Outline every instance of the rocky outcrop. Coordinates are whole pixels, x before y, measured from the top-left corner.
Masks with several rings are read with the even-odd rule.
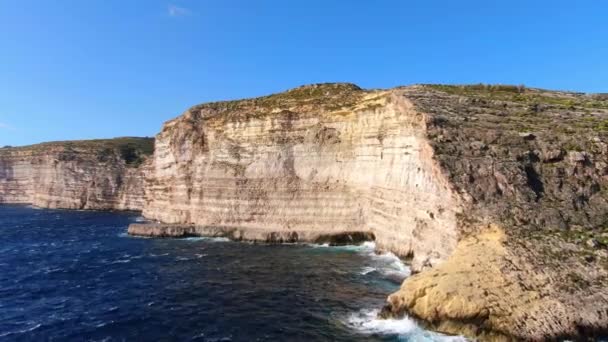
[[[283,93],[255,99],[205,104],[191,108],[181,116],[166,123],[156,142],[156,150],[146,182],[145,216],[171,226],[133,227],[130,232],[142,235],[208,234],[210,230],[251,232],[248,239],[264,241],[274,233],[292,236],[302,231],[333,235],[356,231],[373,233],[378,247],[411,259],[413,270],[421,272],[407,279],[400,291],[390,296],[384,315],[411,314],[440,331],[490,339],[537,339],[579,338],[604,333],[608,326],[607,254],[606,249],[608,166],[607,150],[608,104],[602,97],[503,86],[495,87],[414,86],[387,90],[365,91],[351,84],[326,84],[301,87]]]
[[[608,334],[608,126],[608,99],[603,95],[590,95],[506,86],[451,86],[421,85],[384,90],[363,90],[353,84],[322,84],[298,88],[282,93],[254,99],[210,103],[192,107],[179,117],[166,123],[156,138],[154,156],[141,165],[143,148],[131,154],[114,143],[111,148],[77,144],[53,143],[40,150],[36,147],[0,149],[0,202],[19,202],[51,207],[105,209],[142,209],[145,216],[156,223],[131,225],[130,234],[149,236],[223,236],[244,241],[341,243],[375,238],[377,247],[409,259],[416,274],[406,279],[400,290],[389,297],[382,316],[410,314],[436,330],[490,340],[532,340],[581,339]]]
[[[460,211],[458,202],[433,157],[433,150],[425,136],[425,118],[414,110],[411,103],[397,92],[389,91],[366,92],[353,85],[339,84],[301,87],[282,94],[249,100],[208,104],[189,109],[184,115],[165,124],[162,131],[156,138],[156,148],[148,185],[144,216],[165,223],[188,223],[200,226],[239,227],[268,233],[305,231],[320,234],[338,234],[351,231],[372,231],[378,248],[411,257],[415,269],[421,269],[434,265],[451,254],[457,242],[456,215]]]
[[[232,227],[223,227],[171,224],[151,223],[138,223],[130,225],[128,230],[129,234],[137,236],[160,237],[172,237],[179,238],[200,236],[211,237],[224,237],[236,241],[276,243],[313,243],[318,244],[341,245],[357,244],[368,241],[374,241],[374,235],[370,232],[356,232],[358,231],[325,234],[321,231],[315,229],[311,230],[283,230],[271,231],[268,229],[263,229]]]
[[[153,138],[119,138],[110,140],[101,140],[57,142],[14,148],[0,148],[0,203],[27,203],[46,208],[117,210],[142,210],[144,201],[144,161],[153,149]]]
[[[463,211],[458,224],[461,238],[455,251],[447,261],[434,269],[409,278],[398,293],[392,295],[385,313],[396,314],[405,312],[420,318],[441,331],[495,339],[525,339],[529,340],[568,339],[606,335],[608,327],[608,261],[607,257],[608,211],[606,190],[608,186],[608,130],[608,103],[590,95],[508,87],[471,86],[467,87],[429,86],[404,89],[404,94],[427,119],[427,136],[434,151],[434,157],[462,200]]]

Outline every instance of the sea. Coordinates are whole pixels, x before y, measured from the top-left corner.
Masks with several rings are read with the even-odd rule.
[[[137,213],[55,210],[43,209],[21,205],[0,205],[0,341],[465,341],[462,337],[447,336],[425,330],[410,318],[383,320],[376,317],[388,295],[397,290],[411,270],[393,254],[376,254],[373,242],[355,246],[332,247],[325,245],[296,244],[274,245],[234,242],[221,238],[160,239],[131,237],[126,233],[128,224],[144,220]]]

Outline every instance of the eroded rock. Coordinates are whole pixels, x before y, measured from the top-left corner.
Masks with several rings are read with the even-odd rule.
[[[0,149],[0,203],[26,203],[48,208],[110,210],[142,210],[144,205],[144,177],[145,161],[153,149],[153,139],[145,138],[119,138],[108,140],[75,141],[57,142],[21,147]]]
[[[405,280],[401,290],[390,297],[384,315],[412,314],[440,331],[487,339],[518,339],[533,340],[592,337],[607,331],[608,319],[607,261],[602,249],[589,249],[581,235],[603,232],[608,214],[606,165],[605,137],[592,123],[608,119],[608,109],[575,94],[502,87],[413,86],[385,91],[366,91],[347,85],[318,85],[256,99],[199,105],[188,110],[184,115],[167,123],[157,138],[157,147],[148,180],[145,216],[167,223],[190,223],[200,227],[236,227],[235,239],[261,239],[271,231],[278,240],[301,238],[304,233],[333,235],[356,231],[370,232],[375,236],[378,248],[410,258],[416,275]]]

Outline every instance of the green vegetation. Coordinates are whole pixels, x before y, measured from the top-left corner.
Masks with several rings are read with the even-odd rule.
[[[129,166],[136,167],[142,164],[145,159],[145,157],[152,154],[154,147],[154,138],[115,138],[117,139],[103,140],[98,140],[84,141],[85,145],[92,143],[97,145],[98,155],[98,160],[103,161],[107,161],[112,155],[117,154]],[[79,146],[83,142],[78,142]]]
[[[539,89],[527,88],[522,85],[518,86],[508,85],[489,85],[485,84],[469,85],[440,85],[428,84],[424,86],[450,94],[464,96],[483,98],[490,100],[498,100],[523,103],[531,105],[537,105],[541,103],[569,108],[580,107],[585,108],[604,109],[608,109],[608,94],[601,94],[587,95],[579,93],[561,92],[547,91]]]
[[[466,95],[470,95],[484,93],[488,93],[499,94],[501,93],[518,94],[524,93],[526,90],[525,86],[521,85],[517,86],[511,85],[495,85],[483,84],[479,84],[471,85],[448,85],[430,84],[426,84],[425,86],[452,94]]]
[[[565,230],[556,232],[556,234],[564,240],[571,243],[575,243],[579,244],[584,245],[586,241],[591,240],[595,240],[603,248],[608,248],[608,222],[605,222],[602,226],[596,227],[592,229],[570,230]]]
[[[570,281],[569,285],[576,287],[570,289],[570,292],[574,293],[575,290],[585,289],[589,287],[591,284],[588,280],[576,272],[572,271],[567,274],[567,276],[569,281]]]
[[[303,86],[280,93],[270,95],[256,98],[240,100],[213,102],[199,105],[192,108],[191,111],[202,111],[209,109],[219,112],[223,112],[220,117],[223,119],[229,119],[237,117],[258,118],[263,117],[276,111],[287,110],[294,107],[300,107],[299,112],[328,111],[340,110],[342,108],[354,106],[366,92],[354,84],[346,83],[324,83]]]
[[[126,137],[119,137],[121,138],[69,141],[64,141],[50,142],[33,145],[18,147],[6,148],[5,151],[33,151],[37,152],[55,150],[60,151],[59,159],[64,160],[73,160],[78,153],[93,153],[99,162],[107,162],[112,160],[117,156],[124,160],[127,165],[133,167],[137,167],[144,161],[145,157],[153,154],[154,148],[154,138]]]

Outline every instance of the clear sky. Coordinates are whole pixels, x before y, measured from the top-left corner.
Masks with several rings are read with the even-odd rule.
[[[0,0],[0,145],[20,145],[52,140],[99,138],[119,136],[152,136],[158,132],[163,122],[178,115],[191,105],[207,101],[264,95],[307,83],[346,81],[368,88],[381,88],[417,83],[501,83],[590,92],[608,92],[608,0],[518,0],[502,1],[480,0],[305,0],[199,0],[162,1],[156,0]]]

